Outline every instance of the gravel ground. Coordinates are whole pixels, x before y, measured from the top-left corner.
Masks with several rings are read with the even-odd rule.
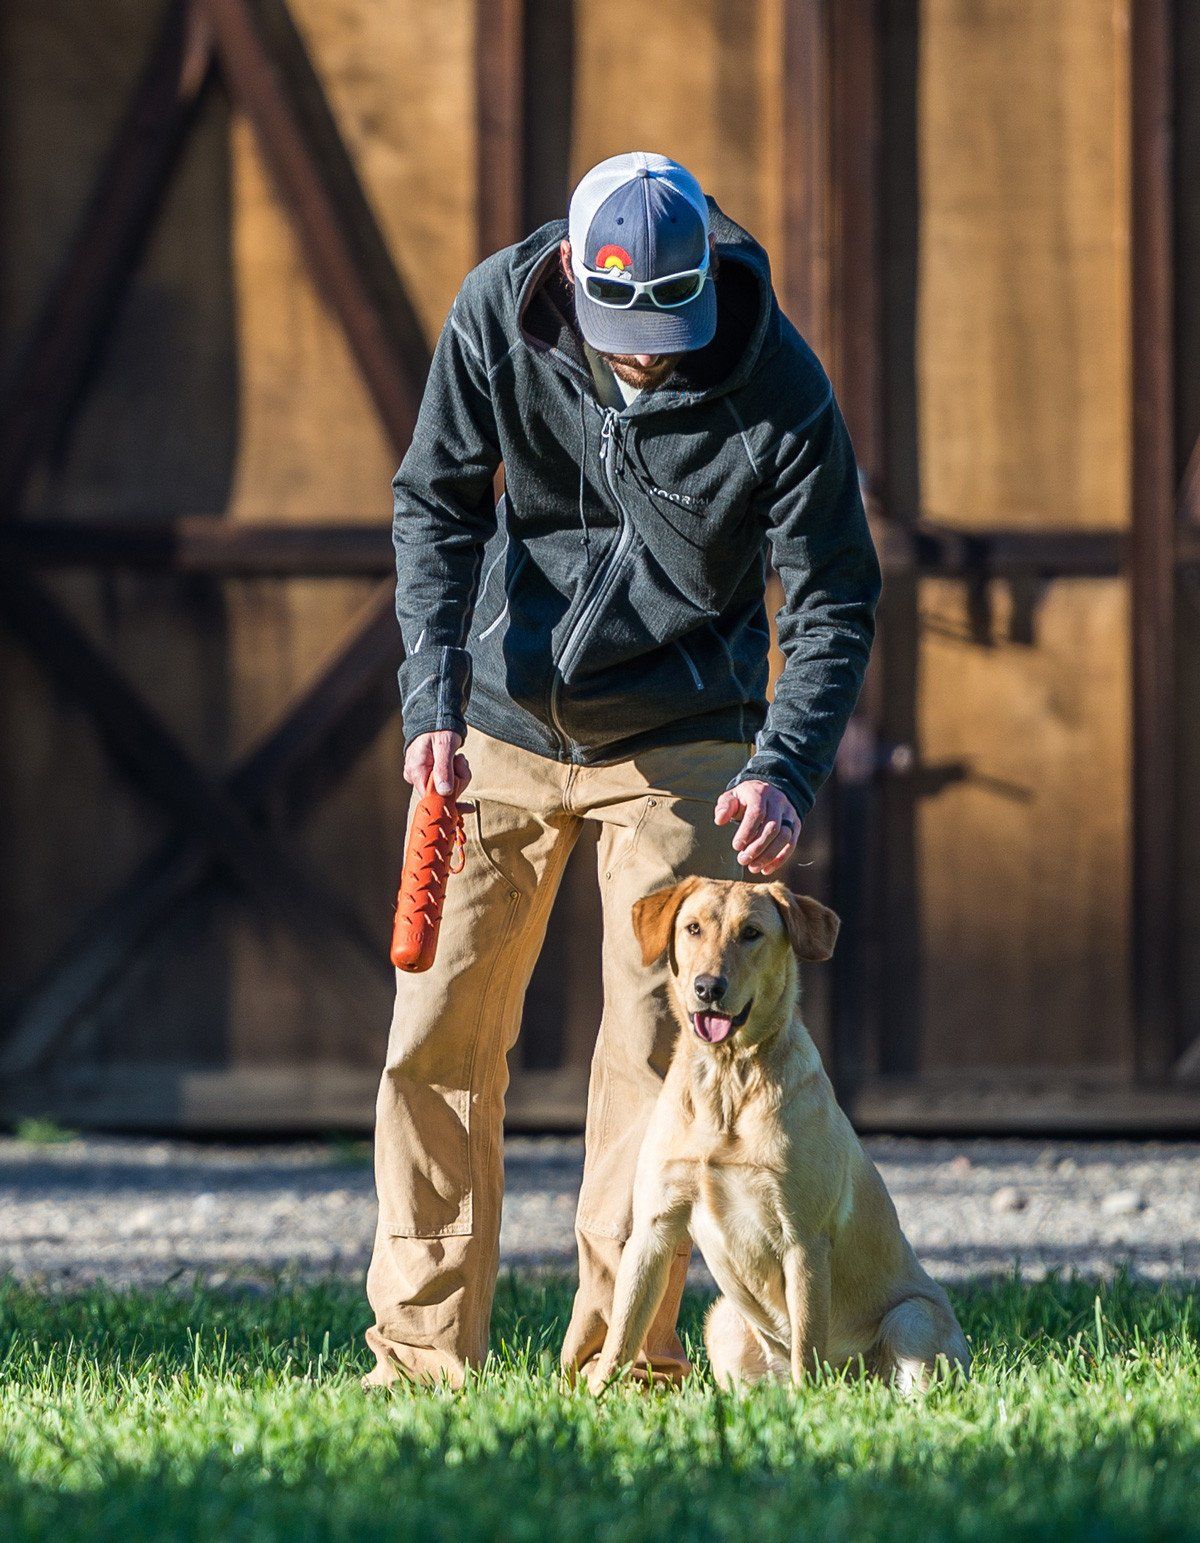
[[[213,1284],[268,1280],[282,1270],[361,1277],[366,1266],[375,1216],[368,1150],[361,1144],[217,1145],[88,1136],[54,1144],[0,1138],[0,1273],[67,1286],[100,1280],[119,1286],[201,1277]],[[867,1142],[894,1197],[908,1235],[932,1274],[947,1281],[1006,1270],[1016,1262],[1032,1277],[1054,1268],[1102,1277],[1123,1266],[1148,1279],[1200,1279],[1200,1144],[918,1140],[885,1138]],[[502,1253],[506,1267],[572,1266],[572,1220],[583,1153],[576,1139],[516,1138],[509,1141]],[[707,1281],[702,1264],[694,1264],[695,1278]]]

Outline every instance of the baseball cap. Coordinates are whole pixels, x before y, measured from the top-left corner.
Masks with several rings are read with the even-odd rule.
[[[697,350],[712,341],[716,328],[716,287],[707,271],[693,299],[665,307],[643,292],[626,306],[605,305],[590,297],[586,280],[591,273],[644,283],[708,267],[708,206],[698,181],[682,165],[664,156],[645,152],[629,152],[603,161],[583,177],[571,197],[568,219],[577,321],[586,341],[599,352],[620,354],[660,354]]]

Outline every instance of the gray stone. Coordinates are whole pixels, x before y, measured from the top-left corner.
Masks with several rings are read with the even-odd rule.
[[[1145,1209],[1146,1203],[1142,1194],[1137,1189],[1127,1188],[1112,1191],[1105,1195],[1100,1202],[1100,1209],[1105,1216],[1118,1217],[1136,1215]]]

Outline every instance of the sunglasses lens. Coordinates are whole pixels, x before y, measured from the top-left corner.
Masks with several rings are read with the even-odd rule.
[[[602,305],[626,307],[631,303],[635,292],[631,284],[613,279],[588,276],[585,281],[586,292],[591,299]]]
[[[705,279],[701,273],[692,273],[669,278],[654,286],[652,292],[654,300],[661,306],[675,306],[688,302],[697,296]]]

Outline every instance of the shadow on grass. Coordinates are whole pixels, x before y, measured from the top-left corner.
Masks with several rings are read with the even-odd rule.
[[[384,1450],[359,1454],[353,1464],[333,1465],[317,1453],[304,1473],[282,1472],[258,1449],[236,1458],[101,1465],[81,1483],[31,1482],[0,1456],[0,1487],[9,1538],[219,1539],[519,1539],[828,1539],[1092,1539],[1193,1538],[1200,1535],[1188,1471],[1200,1452],[1166,1428],[1152,1446],[1126,1435],[1076,1455],[1069,1467],[1036,1462],[993,1436],[967,1452],[951,1447],[952,1462],[860,1458],[849,1462],[846,1448],[827,1455],[802,1445],[785,1457],[742,1455],[724,1460],[646,1453],[635,1463],[627,1450],[582,1446],[543,1430],[535,1440],[503,1441],[489,1454],[448,1461],[421,1439],[397,1433]]]
[[[461,1395],[409,1392],[365,1399],[357,1389],[367,1311],[355,1286],[282,1284],[264,1295],[198,1290],[50,1295],[11,1285],[0,1289],[0,1511],[8,1537],[238,1539],[508,1538],[721,1539],[1139,1538],[1200,1536],[1194,1477],[1200,1469],[1200,1412],[1195,1293],[1120,1279],[1108,1286],[1073,1280],[979,1282],[952,1294],[981,1367],[977,1383],[906,1403],[876,1385],[765,1388],[737,1398],[698,1383],[680,1395],[622,1395],[600,1402],[564,1392],[553,1372],[572,1297],[569,1281],[507,1277],[499,1283],[492,1327],[497,1366]],[[705,1299],[689,1293],[682,1318],[685,1336],[697,1345]],[[72,1379],[71,1365],[91,1366],[91,1378]]]

